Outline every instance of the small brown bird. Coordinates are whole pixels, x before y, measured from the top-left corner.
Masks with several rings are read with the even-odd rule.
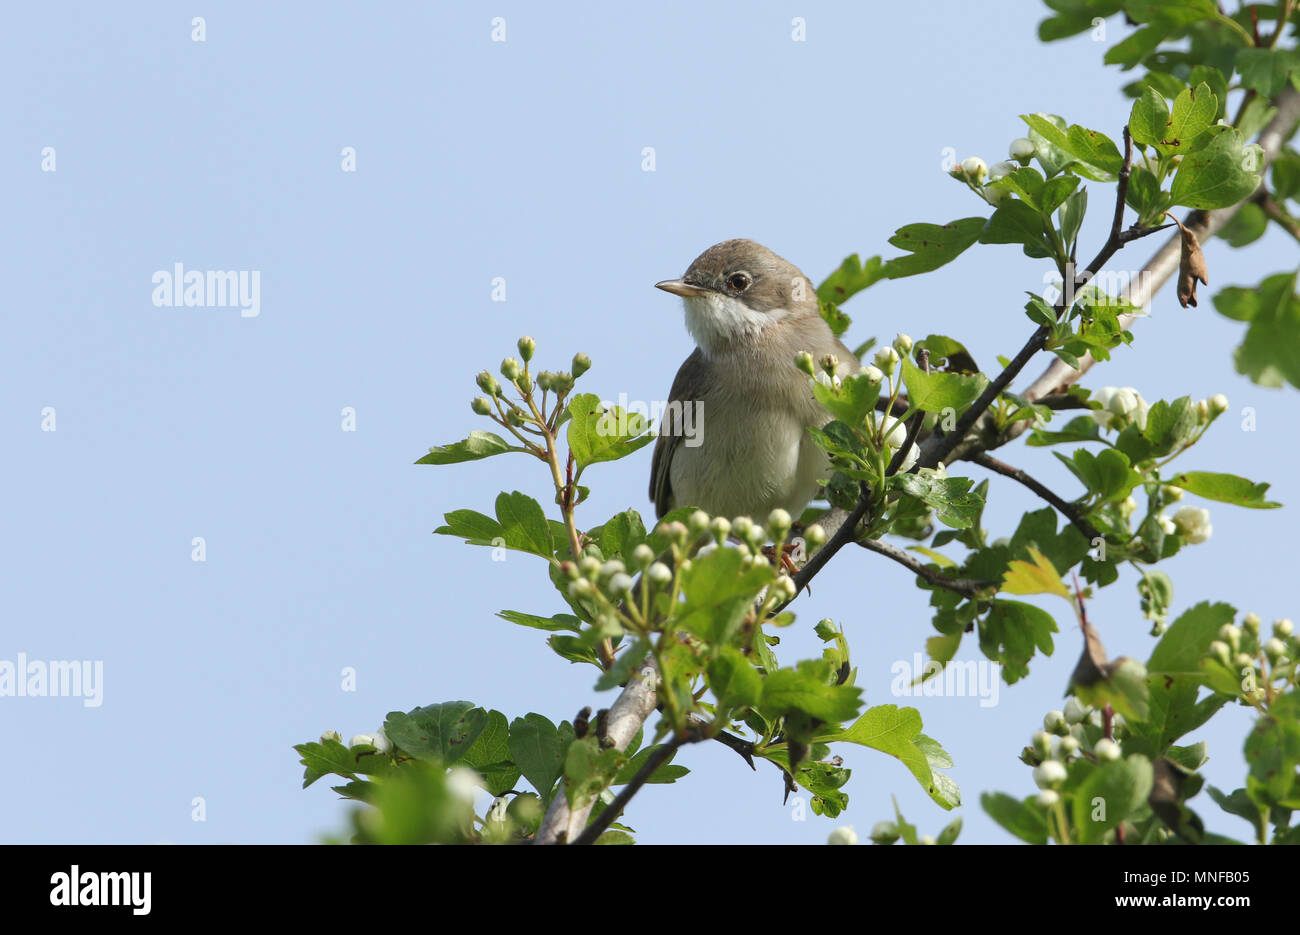
[[[858,371],[858,361],[821,318],[814,284],[795,266],[754,241],[736,238],[711,246],[692,263],[681,279],[659,282],[655,286],[684,298],[686,327],[698,346],[677,371],[653,456],[650,492],[658,516],[685,504],[728,518],[745,515],[762,522],[774,508],[783,508],[796,520],[829,473],[829,460],[806,429],[825,425],[831,418],[814,397],[809,377],[794,364],[799,351],[809,351],[815,360],[834,354],[844,375]],[[675,405],[696,405],[699,435],[684,438],[683,421]]]

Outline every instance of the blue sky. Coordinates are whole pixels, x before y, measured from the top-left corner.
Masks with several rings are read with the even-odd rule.
[[[0,731],[34,768],[0,774],[7,842],[309,842],[341,826],[346,809],[322,783],[303,792],[293,742],[373,730],[388,711],[462,697],[516,716],[536,710],[558,721],[596,703],[593,672],[552,656],[540,635],[494,617],[503,607],[548,615],[562,609],[540,561],[513,555],[505,562],[430,532],[452,508],[487,509],[502,488],[547,498],[547,473],[518,457],[439,469],[411,464],[427,449],[484,426],[469,411],[474,376],[533,334],[541,367],[562,368],[579,349],[595,360],[585,388],[606,398],[661,399],[690,347],[678,300],[653,289],[713,242],[743,235],[763,242],[819,280],[850,252],[894,254],[885,241],[901,224],[978,215],[983,204],[941,172],[946,151],[1001,160],[1025,113],[1048,110],[1116,137],[1127,116],[1122,73],[1100,66],[1105,46],[1085,36],[1044,47],[1035,37],[1040,3],[732,3],[728,4],[232,4],[26,5],[7,12],[0,83],[10,133],[0,155],[6,186],[2,260],[9,296],[0,380],[5,536],[0,537],[1,657],[103,661],[103,705],[90,709],[74,698],[0,698]],[[1058,607],[1058,652],[986,709],[974,698],[892,698],[890,665],[911,658],[932,632],[925,598],[904,570],[876,556],[843,552],[795,605],[801,623],[783,634],[786,658],[816,650],[811,624],[826,615],[845,625],[869,703],[912,703],[955,759],[967,842],[1010,841],[978,808],[981,790],[1031,794],[1032,778],[1015,756],[1062,694],[1082,637]],[[1209,308],[1182,310],[1166,289],[1126,349],[1084,382],[1137,386],[1148,400],[1227,393],[1233,407],[1185,463],[1274,482],[1273,498],[1295,504],[1293,396],[1255,387],[1233,372],[1230,355],[1241,329]],[[775,769],[753,774],[720,744],[679,758],[695,772],[676,786],[645,790],[627,816],[645,842],[821,842],[837,822],[865,829],[891,814],[890,794],[925,834],[949,821],[896,762],[866,750],[851,756],[850,809],[838,822],[794,819]],[[934,275],[879,284],[850,302],[851,339],[950,333],[984,362],[1016,351],[1029,333],[1022,292],[1041,288],[1043,265],[1004,245],[975,249]],[[1268,619],[1294,614],[1291,582],[1271,572],[1289,549],[1289,511],[1255,512],[1212,506],[1214,537],[1171,560],[1176,614],[1202,600],[1223,600]],[[188,269],[260,271],[260,315],[227,308],[154,306],[151,276],[180,262]],[[592,471],[586,526],[631,506],[647,514],[648,449]],[[1130,573],[1089,608],[1110,653],[1146,657],[1151,647]],[[1294,245],[1274,231],[1244,252],[1208,246],[1212,284],[1248,284],[1295,263]],[[1232,709],[1193,737],[1210,741],[1209,781],[1228,790],[1241,783],[1246,713]],[[992,536],[1009,534],[1032,495],[999,482],[984,520]],[[1011,446],[1002,455],[1073,496],[1072,481],[1046,450]],[[1247,827],[1201,797],[1192,802],[1213,830],[1244,836]],[[1081,254],[1101,237],[1109,202],[1097,185]],[[1156,244],[1130,246],[1114,263],[1136,270]],[[506,42],[491,42],[491,19],[506,19]],[[192,41],[192,16],[206,17],[206,41]],[[1257,430],[1241,431],[1241,408],[1254,407]],[[805,18],[807,41],[791,41],[792,18]],[[506,302],[491,301],[493,277],[506,279]],[[343,668],[356,669],[356,691],[341,690]],[[655,172],[642,172],[643,147],[655,148]],[[44,148],[54,147],[57,171],[41,171]],[[355,148],[356,172],[342,171],[343,148]],[[194,537],[205,540],[206,562],[191,561]],[[343,408],[354,409],[356,432],[341,430]],[[45,408],[54,408],[57,431],[41,431]]]

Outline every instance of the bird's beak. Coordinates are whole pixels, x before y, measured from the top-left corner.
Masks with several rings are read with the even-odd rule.
[[[679,296],[686,297],[698,296],[705,294],[708,290],[681,280],[665,280],[655,284],[655,287],[662,290]]]

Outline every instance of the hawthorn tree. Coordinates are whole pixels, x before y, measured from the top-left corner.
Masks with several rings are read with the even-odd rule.
[[[1180,503],[1185,495],[1248,509],[1271,509],[1266,482],[1198,469],[1194,446],[1228,407],[1224,397],[1146,401],[1133,387],[1085,389],[1079,379],[1133,337],[1129,329],[1156,291],[1173,278],[1180,305],[1196,306],[1209,275],[1200,244],[1213,235],[1242,248],[1275,223],[1300,241],[1292,207],[1300,192],[1300,155],[1288,146],[1300,118],[1300,74],[1294,0],[1224,13],[1213,0],[1050,0],[1039,38],[1048,42],[1098,28],[1120,13],[1133,28],[1104,58],[1135,74],[1109,134],[1051,114],[1024,114],[1025,134],[994,167],[969,158],[951,170],[981,210],[945,224],[906,224],[889,240],[900,256],[849,257],[817,287],[824,318],[838,335],[850,327],[841,305],[877,281],[927,274],[978,245],[1018,245],[1028,259],[1053,263],[1060,287],[1024,304],[1032,331],[1016,355],[984,370],[958,337],[936,335],[856,348],[864,369],[841,377],[835,359],[795,358],[830,420],[812,435],[831,458],[824,499],[800,517],[712,517],[686,506],[649,525],[634,509],[597,522],[583,512],[591,466],[629,456],[654,439],[652,425],[575,388],[592,363],[579,353],[566,371],[534,370],[535,342],[524,337],[496,375],[480,372],[472,411],[495,427],[430,451],[418,463],[443,466],[495,456],[534,458],[556,493],[546,506],[519,491],[500,493],[493,514],[456,509],[436,531],[476,546],[528,552],[555,585],[563,612],[501,611],[506,621],[547,632],[548,650],[599,671],[594,687],[613,701],[560,722],[538,713],[509,716],[460,700],[389,713],[380,731],[344,742],[336,732],[297,746],[308,786],[328,774],[344,779],[335,792],[361,803],[343,840],[383,843],[630,843],[632,830],[619,822],[640,788],[686,774],[676,755],[693,744],[723,742],[751,766],[766,760],[829,818],[846,807],[849,751],[863,746],[898,759],[944,811],[961,804],[949,757],[910,707],[863,704],[845,635],[830,619],[815,624],[825,650],[815,659],[779,660],[777,631],[794,624],[798,595],[848,545],[904,565],[933,607],[927,677],[939,677],[967,638],[1014,684],[1027,676],[1035,655],[1053,653],[1057,617],[1017,597],[1055,595],[1086,637],[1064,710],[1051,712],[1019,757],[1035,769],[1036,794],[983,793],[980,804],[1007,832],[1029,843],[1218,843],[1189,803],[1202,792],[1206,745],[1178,743],[1229,704],[1256,709],[1244,746],[1248,772],[1237,790],[1208,789],[1195,807],[1218,807],[1249,822],[1257,843],[1300,843],[1291,812],[1300,807],[1300,695],[1296,687],[1297,638],[1285,619],[1266,631],[1258,618],[1223,603],[1201,603],[1169,622],[1173,583],[1159,564],[1211,534],[1207,509]],[[1245,326],[1235,368],[1263,387],[1300,386],[1300,304],[1294,270],[1216,293],[1214,309]],[[1138,608],[1155,640],[1147,659],[1109,658],[1087,607],[1091,594],[1116,582],[1124,565],[1137,574]],[[980,517],[995,487],[962,474],[970,462],[1042,499],[1006,539],[989,540]],[[1051,447],[1078,483],[1058,492],[1001,458],[1012,443]],[[1137,275],[1121,282],[1108,274],[1113,257],[1152,235],[1165,241]],[[876,842],[953,842],[959,818],[930,840],[898,814],[872,831]],[[1079,242],[1089,203],[1111,220],[1103,243]],[[1021,393],[1010,386],[1041,355],[1054,359]],[[777,558],[793,543],[794,574]],[[479,814],[475,789],[493,796]]]

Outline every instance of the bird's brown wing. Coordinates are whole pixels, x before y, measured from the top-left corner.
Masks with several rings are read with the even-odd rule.
[[[652,460],[649,495],[654,504],[656,517],[661,517],[672,508],[672,493],[670,477],[672,461],[680,446],[682,439],[682,428],[679,407],[673,407],[674,402],[684,405],[699,399],[704,385],[706,362],[702,351],[697,347],[679,369],[674,379],[654,450]]]

